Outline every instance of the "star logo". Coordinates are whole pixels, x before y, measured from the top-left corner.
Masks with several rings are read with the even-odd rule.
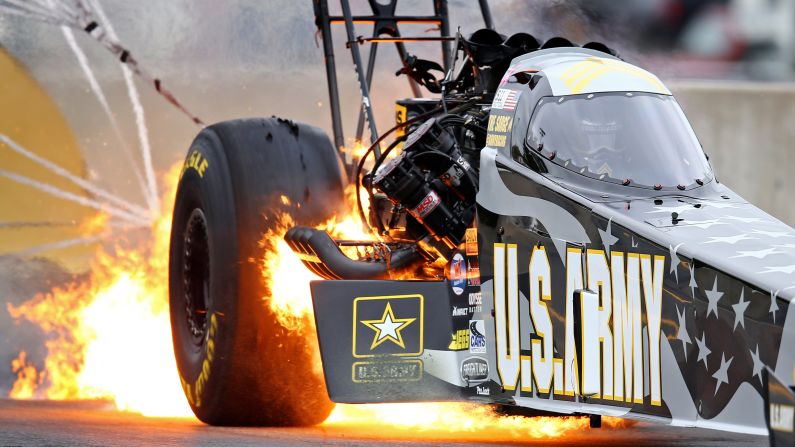
[[[353,313],[352,353],[354,358],[367,358],[387,356],[408,357],[420,356],[424,350],[424,297],[418,293],[410,295],[398,295],[363,297],[354,298]]]
[[[729,219],[744,223],[751,223],[760,222],[763,220],[760,218],[748,218],[737,216],[728,216],[724,219]]]
[[[710,240],[703,244],[722,243],[733,245],[739,242],[747,240],[753,240],[758,238],[750,237],[745,234],[741,234],[734,236],[729,236],[721,237],[723,236],[713,237],[709,237]]]
[[[685,205],[663,206],[655,206],[655,210],[647,211],[646,214],[665,213],[675,213],[680,214],[684,212],[696,209],[693,204],[683,204]]]
[[[677,252],[682,245],[685,244],[681,243],[676,246],[669,245],[669,250],[671,258],[671,262],[669,274],[674,272],[677,284],[679,282],[678,277],[678,268],[681,262],[680,258],[677,256]]]
[[[375,334],[370,349],[373,350],[384,342],[390,341],[405,350],[405,345],[401,331],[415,321],[417,318],[396,318],[392,309],[391,304],[388,301],[380,320],[361,320],[363,324],[375,331]]]
[[[752,257],[758,259],[763,259],[770,255],[780,254],[784,252],[779,251],[775,248],[767,248],[769,249],[764,249],[752,251],[738,251],[739,254],[731,257],[732,259],[737,258]]]
[[[679,308],[677,305],[676,307],[678,318],[678,329],[676,339],[682,341],[685,360],[687,362],[687,345],[692,343],[686,327],[686,318],[685,313],[687,309],[683,308],[681,313],[679,312]]]
[[[767,236],[771,238],[777,239],[783,237],[795,237],[794,235],[785,231],[766,231],[755,229],[751,233]]]
[[[767,267],[766,270],[759,272],[760,274],[775,273],[783,273],[790,274],[795,273],[795,264],[789,266],[773,267]]]
[[[714,312],[716,318],[718,318],[718,303],[722,296],[723,296],[723,292],[718,291],[717,286],[717,275],[712,289],[705,291],[708,299],[708,304],[707,317],[709,317],[710,313]]]
[[[735,320],[733,330],[736,330],[737,326],[739,325],[745,328],[745,320],[744,315],[747,308],[750,302],[744,300],[744,287],[741,292],[739,303],[732,305],[732,307],[735,313]]]
[[[720,368],[711,376],[716,379],[715,396],[723,383],[729,384],[728,369],[733,361],[733,357],[730,357],[727,362],[724,352],[722,355]]]
[[[760,359],[759,347],[758,343],[757,343],[755,352],[749,350],[753,362],[753,366],[752,377],[758,377],[761,385],[763,383],[761,374],[765,366],[764,362]]]
[[[618,242],[618,238],[612,234],[612,217],[608,222],[605,230],[597,229],[599,233],[604,246],[605,253],[610,254],[610,246],[614,245]]]
[[[711,355],[711,351],[706,345],[706,339],[705,334],[706,333],[702,332],[702,336],[700,340],[698,337],[695,338],[698,349],[698,353],[697,362],[703,361],[705,368],[708,368],[708,364],[707,362],[709,353]]]
[[[779,292],[778,290],[774,291],[771,290],[770,294],[771,298],[771,301],[769,309],[769,313],[772,313],[773,321],[775,324],[776,320],[776,313],[779,309],[777,302],[777,296]]]

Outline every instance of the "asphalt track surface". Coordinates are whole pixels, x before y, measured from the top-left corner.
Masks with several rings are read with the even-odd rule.
[[[64,402],[27,402],[0,400],[0,447],[23,446],[216,446],[298,446],[317,445],[340,446],[392,446],[517,445],[634,446],[686,446],[690,447],[713,446],[768,446],[767,437],[736,435],[716,431],[642,424],[620,429],[589,429],[557,439],[497,440],[491,442],[459,436],[430,438],[421,434],[404,431],[369,427],[353,428],[326,427],[294,428],[229,428],[211,427],[189,419],[147,418],[139,415],[114,411],[106,404],[91,402],[76,403]]]

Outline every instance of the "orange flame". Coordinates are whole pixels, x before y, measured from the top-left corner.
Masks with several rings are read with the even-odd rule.
[[[123,240],[111,253],[102,251],[97,255],[88,278],[38,296],[16,307],[8,305],[9,312],[15,319],[24,318],[39,325],[48,336],[45,344],[48,353],[37,383],[30,370],[19,377],[10,394],[11,398],[86,399],[111,399],[119,409],[135,411],[152,416],[180,415],[189,416],[191,412],[182,394],[170,343],[171,336],[168,312],[167,293],[168,254],[171,210],[165,207],[151,229],[152,238],[133,248],[124,248]],[[173,196],[181,167],[177,165],[169,171],[168,204]],[[95,231],[107,221],[99,217],[85,225],[86,231]]]
[[[39,398],[56,399],[111,399],[119,410],[134,411],[150,416],[192,416],[179,382],[172,350],[167,298],[167,278],[171,207],[181,167],[177,164],[167,173],[168,191],[163,203],[167,204],[151,229],[151,239],[127,249],[122,241],[110,252],[100,252],[87,279],[36,297],[16,307],[8,305],[12,317],[26,319],[39,325],[48,335],[46,346],[48,354],[42,371],[37,371],[22,352],[11,364],[18,379],[9,396],[19,399]],[[338,405],[323,425],[327,428],[368,437],[401,436],[428,439],[450,439],[460,436],[473,440],[520,440],[524,438],[550,438],[570,435],[587,427],[588,418],[570,417],[521,418],[496,415],[488,406],[459,403],[424,403],[413,404]],[[295,222],[285,213],[272,230],[263,235],[261,244],[265,252],[262,262],[263,279],[273,293],[268,303],[286,328],[315,339],[308,282],[317,277],[305,268],[283,239],[284,232]],[[361,226],[351,188],[346,191],[351,212],[331,219],[322,226],[335,236],[352,239],[370,239],[370,233]],[[103,228],[106,221],[98,217],[85,227],[88,231]],[[606,419],[605,425],[611,427],[626,426],[623,420]],[[314,343],[316,366],[320,372],[320,360]],[[289,198],[281,197],[282,202],[289,205]]]
[[[25,351],[21,351],[18,357],[12,360],[12,372],[17,375],[17,379],[12,388],[10,394],[22,399],[28,399],[33,397],[36,387],[40,384],[43,377],[39,375],[35,367],[27,361],[27,355]]]

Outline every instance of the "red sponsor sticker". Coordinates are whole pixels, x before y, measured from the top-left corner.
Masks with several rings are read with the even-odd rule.
[[[440,202],[440,198],[435,191],[431,190],[427,196],[422,200],[418,206],[414,208],[413,212],[417,217],[423,218],[426,216],[438,206]]]

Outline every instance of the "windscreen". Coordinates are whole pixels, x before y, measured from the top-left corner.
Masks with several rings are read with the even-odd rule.
[[[536,108],[528,131],[527,142],[530,150],[534,150],[555,163],[574,172],[601,180],[613,181],[638,186],[686,187],[712,179],[711,169],[701,147],[683,113],[672,96],[655,94],[625,92],[579,95],[542,98]]]

